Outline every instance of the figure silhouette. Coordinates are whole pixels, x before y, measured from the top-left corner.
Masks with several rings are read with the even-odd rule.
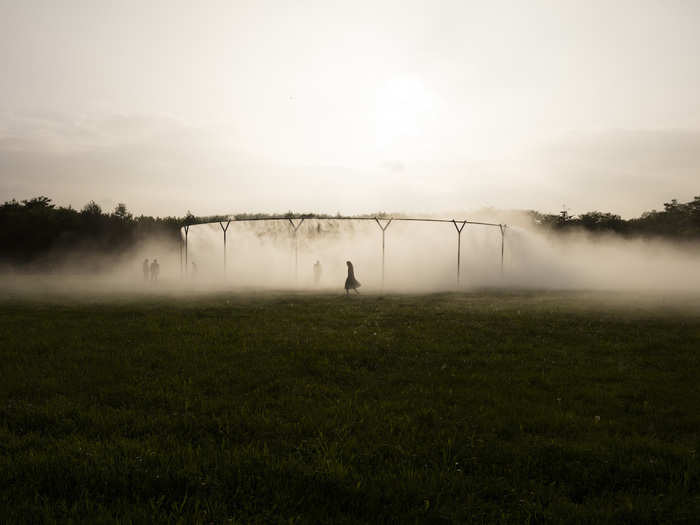
[[[150,268],[151,280],[155,282],[158,278],[159,272],[159,264],[156,259],[154,259],[151,264]]]
[[[314,279],[314,283],[317,287],[319,285],[322,271],[321,263],[317,260],[315,264],[313,265]]]
[[[346,295],[348,295],[350,289],[353,289],[358,295],[359,293],[357,289],[362,285],[355,277],[353,264],[349,261],[345,261],[348,269],[348,274],[345,283],[345,287]]]
[[[145,281],[148,281],[150,276],[150,268],[149,261],[146,257],[143,262],[142,264],[143,278]]]

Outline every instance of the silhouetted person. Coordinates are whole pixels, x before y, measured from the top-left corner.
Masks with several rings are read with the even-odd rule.
[[[357,289],[362,285],[355,277],[353,264],[349,261],[345,261],[348,269],[348,274],[345,283],[345,287],[346,295],[348,295],[350,289],[353,289],[358,295],[359,293]]]
[[[148,258],[144,259],[144,260],[142,264],[143,278],[146,281],[148,281],[150,276],[150,266]]]
[[[151,263],[150,268],[151,280],[155,282],[158,278],[159,272],[159,264],[155,258]]]
[[[192,278],[195,278],[197,273],[197,266],[195,262],[193,260],[192,263],[192,275],[191,273]]]
[[[322,268],[320,262],[317,260],[315,264],[313,265],[314,279],[314,283],[317,287],[320,283],[320,281],[322,272]]]

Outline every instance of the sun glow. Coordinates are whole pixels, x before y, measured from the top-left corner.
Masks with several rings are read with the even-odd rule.
[[[434,127],[436,104],[435,96],[430,92],[420,78],[412,76],[395,77],[379,87],[376,93],[375,128],[375,139],[377,148],[381,151],[396,153],[416,146]]]

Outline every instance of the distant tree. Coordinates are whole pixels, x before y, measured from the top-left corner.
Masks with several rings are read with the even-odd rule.
[[[93,200],[85,205],[82,209],[82,213],[85,215],[98,216],[102,214],[102,210],[100,206]]]
[[[691,211],[691,215],[692,221],[696,228],[700,229],[700,196],[695,196],[693,202],[689,203]]]
[[[609,230],[619,232],[623,229],[624,222],[619,215],[606,212],[606,213],[594,211],[579,215],[578,220],[579,224],[588,230],[599,231]]]
[[[543,214],[534,210],[527,211],[532,221],[533,225],[549,228],[556,228],[560,227],[564,223],[561,219],[560,215],[547,214]]]
[[[119,219],[124,220],[131,220],[133,216],[129,213],[125,204],[123,203],[118,203],[114,211],[113,215]]]
[[[53,209],[55,205],[51,204],[52,199],[44,196],[40,196],[27,200],[23,200],[22,203],[27,209]]]
[[[21,204],[15,199],[11,199],[13,200],[7,201],[1,206],[0,207],[0,211],[5,212],[8,210],[18,210],[21,206]]]
[[[679,210],[679,205],[678,200],[674,198],[670,202],[664,203],[665,212],[670,213],[674,212]]]

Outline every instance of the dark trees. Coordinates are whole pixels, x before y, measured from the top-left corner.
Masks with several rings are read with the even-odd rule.
[[[97,203],[91,201],[78,211],[70,207],[56,207],[49,198],[41,196],[20,202],[13,200],[0,205],[0,263],[15,265],[32,265],[44,268],[53,266],[69,255],[94,255],[119,256],[146,238],[157,236],[173,242],[175,247],[179,239],[180,219],[170,218],[134,217],[121,202],[112,214],[105,214]]]

